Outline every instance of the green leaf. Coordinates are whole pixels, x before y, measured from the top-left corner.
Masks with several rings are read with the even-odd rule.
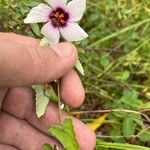
[[[130,76],[130,72],[128,71],[121,71],[123,72],[118,72],[116,77],[115,78],[119,80],[126,81]]]
[[[45,95],[44,90],[44,86],[42,85],[36,85],[32,86],[36,93],[36,99],[35,97],[36,101],[36,113],[38,117],[39,118],[43,116],[47,107],[47,106],[49,102],[49,98]]]
[[[135,123],[139,125],[143,128],[144,125],[141,115],[139,114],[130,113],[130,116]]]
[[[42,38],[40,42],[40,46],[45,46],[49,45],[49,40],[45,37],[43,38]]]
[[[53,149],[52,146],[49,144],[45,143],[43,146],[43,150],[59,150],[57,146],[55,144]]]
[[[30,0],[22,0],[22,3],[27,6],[31,6],[31,7],[35,6],[39,4],[39,1],[35,1],[35,0],[34,1]]]
[[[103,67],[107,67],[110,63],[109,57],[109,53],[103,52],[102,51],[100,58],[100,63]]]
[[[138,92],[134,90],[126,90],[126,88],[123,92],[123,96],[127,98],[125,99],[134,100],[132,99],[137,99],[138,97]]]
[[[31,24],[31,28],[35,35],[40,36],[41,34],[40,28],[39,28],[38,24]]]
[[[101,150],[101,148],[111,148],[113,150],[117,149],[122,150],[150,150],[150,148],[136,145],[121,143],[112,143],[100,141],[101,142],[97,142],[96,150]]]
[[[19,7],[20,10],[23,15],[26,13],[28,13],[30,10],[31,9],[27,6],[21,3]]]
[[[56,102],[58,101],[58,98],[52,86],[53,85],[47,85],[46,89],[45,90],[45,95],[51,99],[52,100]]]
[[[84,70],[82,65],[79,59],[78,59],[75,65],[76,68],[81,74],[82,75],[84,76]]]
[[[142,109],[150,109],[150,102],[148,102],[144,104],[139,108]]]
[[[36,113],[38,117],[39,118],[43,116],[46,110],[47,106],[49,102],[49,98],[46,96],[44,95],[40,97],[36,97]]]
[[[128,140],[131,136],[132,135],[133,135],[135,131],[135,125],[131,117],[127,116],[126,119],[125,117],[122,125],[123,134]]]
[[[50,145],[46,143],[46,144],[43,145],[43,150],[52,150],[54,149],[50,146],[52,145]]]
[[[107,67],[110,63],[109,59],[107,58],[102,58],[104,59],[100,59],[100,63],[103,67]]]
[[[57,95],[56,95],[54,90],[52,86],[50,84],[47,84],[43,85],[35,85],[31,87],[35,90],[36,96],[36,113],[38,117],[39,118],[44,115],[45,112],[48,104],[50,100],[52,100],[56,102],[58,101],[58,99]]]
[[[150,129],[148,130],[147,130],[144,132],[140,134],[139,139],[144,142],[150,142]]]
[[[79,144],[78,144],[75,136],[73,124],[72,119],[68,119],[70,118],[66,119],[65,119],[62,125],[55,125],[49,129],[49,133],[53,135],[54,137],[58,139],[63,146],[65,150],[79,150]]]
[[[138,98],[138,92],[134,90],[128,91],[130,90],[124,90],[123,93],[123,98],[122,96],[121,101],[125,104],[129,106],[133,109],[138,109],[142,104],[143,106],[143,102],[139,99]]]

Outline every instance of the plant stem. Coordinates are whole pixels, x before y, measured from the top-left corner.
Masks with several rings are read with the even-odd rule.
[[[90,111],[86,111],[72,112],[73,115],[77,114],[81,114],[94,113],[103,113],[116,112],[122,112],[131,113],[138,114],[142,115],[150,124],[150,118],[145,114],[138,111],[123,109],[114,109],[110,110],[100,110]]]
[[[59,114],[60,120],[61,125],[63,122],[62,117],[61,104],[60,90],[60,79],[58,79],[57,82],[57,88],[58,102]]]

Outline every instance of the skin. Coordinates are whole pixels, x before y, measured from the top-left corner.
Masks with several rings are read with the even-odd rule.
[[[49,136],[47,131],[50,126],[60,123],[59,114],[58,108],[52,103],[49,104],[44,116],[38,119],[35,113],[35,106],[34,93],[29,85],[43,83],[48,83],[61,77],[61,87],[60,89],[61,97],[64,102],[72,107],[79,107],[83,102],[85,96],[83,87],[81,82],[76,72],[72,69],[77,59],[77,52],[75,47],[70,43],[62,43],[52,48],[46,47],[39,47],[39,41],[33,38],[18,35],[10,33],[0,33],[0,149],[7,150],[42,150],[42,145],[45,143],[49,143],[53,145],[57,144],[61,149],[61,145],[53,138]],[[80,150],[93,150],[95,145],[95,134],[84,124],[79,120],[73,117],[72,116],[75,131],[78,142],[80,146]],[[62,114],[62,118],[71,117],[67,113],[63,112]]]

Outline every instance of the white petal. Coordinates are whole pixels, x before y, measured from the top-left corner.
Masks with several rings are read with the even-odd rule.
[[[66,4],[66,0],[44,0],[53,8],[61,7],[65,8]]]
[[[60,31],[64,39],[70,42],[75,41],[79,41],[84,39],[88,37],[88,34],[76,23],[67,23],[67,26],[62,28],[60,28]]]
[[[49,20],[49,22],[45,24],[42,28],[41,32],[44,36],[50,40],[50,45],[54,45],[58,43],[59,43],[60,35],[59,29],[58,28],[53,26],[51,22]]]
[[[66,10],[69,14],[70,16],[69,22],[79,21],[81,19],[86,8],[86,0],[72,0],[72,1],[68,3]]]
[[[49,16],[52,10],[50,7],[42,3],[37,6],[31,9],[31,10],[27,16],[27,18],[23,21],[26,23],[34,23],[43,22],[47,22],[49,20]]]

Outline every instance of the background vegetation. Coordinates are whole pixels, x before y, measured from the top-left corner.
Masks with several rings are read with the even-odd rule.
[[[86,100],[83,106],[79,110],[74,110],[77,117],[88,123],[93,121],[94,119],[107,114],[107,118],[103,119],[103,124],[98,123],[99,128],[96,129],[97,137],[97,149],[107,150],[108,148],[115,149],[125,149],[130,150],[137,149],[142,149],[142,147],[137,147],[130,145],[120,144],[122,143],[126,143],[143,146],[150,147],[150,117],[149,119],[150,111],[150,0],[87,0],[87,10],[81,24],[89,34],[90,35],[88,39],[81,42],[76,43],[77,47],[78,47],[80,59],[83,64],[85,71],[85,76],[81,77],[86,91]],[[11,32],[42,38],[39,31],[40,25],[34,25],[31,26],[23,24],[23,20],[30,9],[30,7],[37,5],[41,0],[37,0],[33,1],[29,0],[0,0],[0,31]],[[109,143],[111,142],[116,144]]]

